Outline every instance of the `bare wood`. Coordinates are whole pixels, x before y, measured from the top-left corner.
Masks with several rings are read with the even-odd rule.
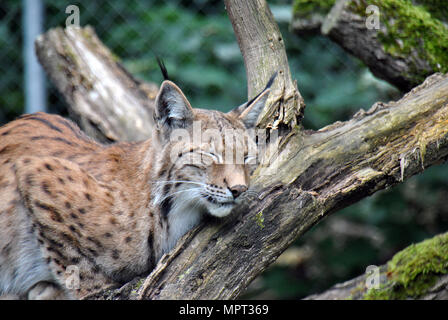
[[[58,28],[50,30],[36,39],[36,51],[40,62],[43,66],[50,78],[67,101],[71,112],[79,121],[84,130],[90,135],[101,141],[129,141],[142,140],[150,137],[152,126],[152,112],[154,100],[158,90],[157,86],[143,83],[137,80],[121,66],[116,57],[104,46],[90,27],[80,28],[71,26],[65,29]]]
[[[261,91],[269,79],[275,72],[279,73],[276,81],[273,86],[274,98],[269,100],[266,107],[259,120],[259,126],[277,128],[283,125],[290,128],[299,124],[304,112],[305,104],[297,88],[297,83],[292,80],[285,49],[283,38],[266,1],[262,0],[247,1],[243,0],[226,0],[225,5],[244,59],[246,70],[248,90],[248,97],[252,98]]]

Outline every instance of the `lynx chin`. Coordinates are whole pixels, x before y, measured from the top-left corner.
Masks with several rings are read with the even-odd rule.
[[[24,115],[0,128],[0,295],[4,298],[33,299],[79,299],[105,287],[118,286],[136,276],[149,273],[164,253],[168,252],[182,235],[199,223],[204,214],[223,218],[231,213],[239,197],[249,186],[249,150],[252,143],[248,131],[253,128],[269,94],[274,75],[264,90],[253,99],[228,113],[192,108],[182,91],[168,79],[162,83],[155,104],[155,126],[150,140],[132,143],[100,144],[87,137],[74,123],[59,116],[42,113]],[[202,139],[189,139],[187,143],[173,139],[173,135],[180,130],[193,136],[193,124],[203,132],[212,128],[217,133]],[[226,129],[239,132],[238,142],[230,146],[224,136]],[[80,280],[75,286],[66,284],[70,279],[74,265]],[[243,155],[243,162],[223,160],[235,158],[237,154]]]

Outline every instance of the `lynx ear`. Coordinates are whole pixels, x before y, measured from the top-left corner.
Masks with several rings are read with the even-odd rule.
[[[168,127],[169,129],[182,128],[188,127],[193,122],[193,109],[183,93],[172,81],[164,81],[162,84],[156,99],[155,118],[157,124],[161,127]]]
[[[272,75],[264,89],[256,96],[248,102],[243,104],[236,108],[229,113],[237,117],[245,123],[246,128],[251,128],[255,126],[259,116],[264,107],[270,92],[270,88],[275,79],[277,72]]]

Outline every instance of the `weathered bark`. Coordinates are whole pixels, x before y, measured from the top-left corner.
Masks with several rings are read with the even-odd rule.
[[[439,74],[432,77],[397,102],[377,103],[367,112],[361,111],[349,121],[336,123],[317,131],[304,131],[287,121],[287,134],[283,135],[277,154],[272,155],[270,164],[258,168],[251,179],[252,191],[245,194],[240,205],[231,216],[225,219],[206,221],[183,237],[172,251],[164,256],[149,276],[143,279],[137,279],[119,289],[102,292],[86,298],[133,299],[225,299],[236,298],[246,288],[248,284],[282,253],[292,242],[324,217],[377,191],[401,182],[432,165],[448,159],[448,76]],[[271,100],[278,102],[267,104],[267,123],[275,127],[275,123],[286,123],[278,120],[279,110],[286,114],[299,115],[302,106],[295,84],[288,95],[285,90],[273,90]],[[61,88],[71,88],[73,96],[77,97],[89,92],[68,72],[58,72],[54,78],[66,83]],[[226,3],[234,25],[247,11],[238,10],[248,3],[234,0]],[[240,33],[260,27],[264,24],[274,24],[273,19],[259,19],[250,27],[234,27],[238,38],[245,38]],[[254,48],[269,48],[269,37],[254,38]],[[264,54],[250,54],[251,49],[246,49],[241,45],[246,57],[263,60]],[[285,101],[295,101],[288,110],[280,109]],[[44,67],[48,70],[47,55],[40,54]],[[130,88],[117,81],[117,85],[127,92]],[[45,40],[52,38],[48,35],[42,38],[41,47],[45,48]],[[265,77],[271,74],[260,72],[259,77]],[[269,11],[265,9],[260,12],[269,16]],[[99,80],[99,84],[109,81],[104,78]],[[66,64],[73,67],[70,59]],[[76,31],[65,31],[68,35]],[[141,120],[149,125],[149,120]],[[289,82],[286,76],[283,83]]]
[[[291,24],[292,29],[297,33],[308,32],[310,23],[314,27],[321,22],[321,33],[327,36],[349,52],[363,61],[370,69],[374,75],[391,83],[404,92],[408,91],[415,86],[421,83],[423,79],[435,72],[440,72],[447,69],[441,61],[446,61],[446,57],[441,59],[447,53],[440,53],[439,56],[427,50],[423,41],[407,52],[410,40],[419,43],[421,35],[427,36],[424,41],[429,42],[433,41],[440,42],[436,45],[444,45],[448,40],[447,36],[438,39],[431,35],[438,31],[426,26],[420,26],[413,36],[418,39],[411,39],[408,34],[403,35],[398,31],[392,31],[396,24],[405,24],[398,20],[392,8],[379,1],[372,2],[361,0],[337,0],[335,4],[324,19],[316,20],[313,15],[307,19],[299,16],[294,19]],[[372,4],[377,4],[379,28],[376,28],[367,20],[370,16],[370,21],[374,21],[372,12],[366,14],[366,8]],[[444,29],[448,35],[448,28],[444,27],[440,22],[428,15],[425,19],[433,19],[434,23],[438,23],[437,28]],[[393,50],[387,50],[388,47],[398,48]],[[408,23],[418,23],[415,21],[408,21]],[[429,57],[435,61],[429,62]],[[306,22],[311,18],[312,22]],[[407,5],[412,7],[412,3]]]
[[[362,275],[351,280],[336,285],[324,292],[306,297],[305,300],[348,300],[346,299],[355,300],[362,300],[367,289],[365,286],[366,280],[366,275]],[[431,300],[448,300],[448,275],[440,275],[440,277],[436,283],[421,296],[414,298],[409,297],[406,299]],[[379,268],[385,271],[385,265]]]
[[[266,1],[262,0],[247,1],[243,0],[226,0],[225,5],[244,59],[246,69],[248,90],[248,98],[252,98],[261,91],[273,73],[278,72],[277,80],[273,84],[272,91],[275,92],[268,101],[267,106],[259,119],[259,126],[263,128],[292,128],[299,124],[305,108],[304,102],[297,88],[297,83],[292,80],[285,49],[283,38]]]
[[[126,71],[113,54],[104,46],[90,27],[80,28],[72,26],[65,29],[58,28],[53,29],[36,39],[36,50],[38,58],[52,81],[67,101],[71,115],[76,119],[87,133],[96,139],[103,142],[112,141],[131,141],[147,139],[151,135],[153,122],[152,112],[155,97],[159,88],[155,85],[144,83],[135,79],[130,73]]]
[[[378,298],[385,299],[390,299],[397,295],[402,299],[437,300],[448,300],[448,258],[444,253],[448,252],[448,242],[446,242],[448,234],[442,234],[424,242],[431,242],[430,245],[422,246],[423,243],[412,245],[394,256],[393,260],[399,254],[409,257],[397,259],[400,268],[407,263],[412,263],[413,267],[405,277],[413,277],[406,287],[401,284],[398,277],[395,264],[390,262],[386,265],[380,266],[377,273],[364,274],[353,279],[334,286],[322,293],[311,295],[305,298],[307,300],[344,300],[348,299],[355,300]],[[430,269],[432,264],[438,263],[445,265],[445,272],[434,272]],[[372,278],[377,275],[377,286],[373,288]],[[431,258],[440,260],[434,263],[429,260]],[[439,240],[444,238],[444,242]],[[369,289],[368,283],[372,287]],[[432,256],[435,254],[439,256]]]

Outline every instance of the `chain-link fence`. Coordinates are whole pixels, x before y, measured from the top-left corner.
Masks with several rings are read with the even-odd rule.
[[[43,7],[43,30],[64,26],[69,15],[66,8],[74,4],[79,10],[80,25],[92,25],[101,39],[131,73],[146,81],[159,83],[162,79],[154,56],[159,55],[165,60],[171,78],[181,86],[196,107],[210,107],[225,110],[239,104],[246,98],[244,64],[222,1],[188,0],[176,0],[164,1],[152,0],[70,1],[41,0]],[[306,120],[310,126],[317,127],[329,123],[335,118],[345,118],[356,109],[361,106],[368,106],[376,100],[379,94],[384,93],[384,88],[365,89],[373,81],[356,81],[363,73],[368,74],[355,60],[351,59],[337,47],[323,37],[295,38],[287,31],[291,7],[290,1],[268,1],[283,31],[288,47],[292,72],[298,79],[300,89],[309,105],[316,105],[315,112],[310,114]],[[0,124],[24,112],[24,82],[23,33],[24,27],[23,2],[18,0],[4,0],[0,5],[0,71],[2,75],[0,82]],[[47,84],[48,111],[64,114],[65,105],[51,84]],[[314,63],[318,56],[319,64]]]

